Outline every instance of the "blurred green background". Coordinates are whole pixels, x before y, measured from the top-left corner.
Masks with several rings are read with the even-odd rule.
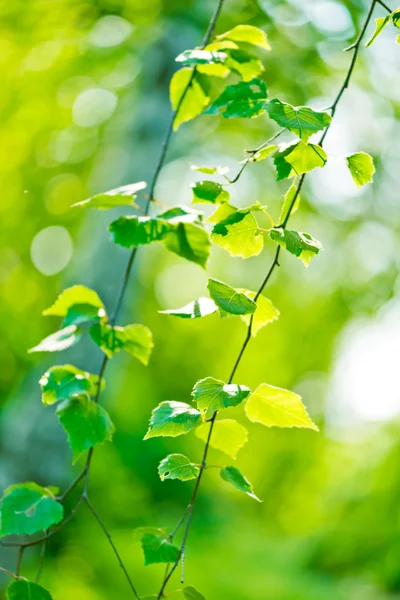
[[[186,554],[186,579],[211,600],[379,600],[400,599],[400,368],[399,189],[400,123],[400,51],[389,27],[371,48],[362,50],[350,90],[346,93],[327,138],[328,166],[309,176],[293,225],[321,240],[326,249],[307,268],[286,253],[267,293],[281,312],[280,320],[264,329],[252,343],[237,373],[238,382],[254,387],[263,381],[298,391],[322,432],[271,430],[249,423],[250,439],[236,461],[265,502],[258,504],[226,485],[212,469],[204,478]],[[101,212],[70,209],[71,204],[100,191],[151,177],[169,114],[168,86],[176,54],[201,42],[216,0],[1,0],[0,245],[0,488],[26,480],[66,487],[73,477],[70,451],[53,409],[41,406],[38,380],[49,365],[71,363],[93,372],[99,368],[101,353],[89,339],[60,355],[28,355],[27,350],[59,325],[40,315],[62,289],[77,282],[95,288],[111,309],[127,262],[127,252],[111,244],[106,226],[123,211]],[[116,425],[115,442],[96,449],[91,472],[92,499],[111,532],[142,595],[157,591],[164,566],[144,567],[140,545],[133,540],[133,529],[144,524],[172,528],[190,497],[194,482],[159,482],[156,465],[168,452],[182,452],[199,461],[203,444],[195,437],[142,441],[151,411],[161,400],[189,401],[193,382],[208,375],[226,380],[246,331],[241,321],[213,316],[191,322],[160,315],[157,310],[178,307],[206,292],[207,273],[157,246],[139,250],[121,322],[143,322],[152,329],[156,346],[148,369],[121,353],[111,362],[103,401]],[[323,0],[227,0],[216,33],[246,22],[266,29],[273,51],[263,56],[269,93],[293,104],[329,105],[342,83],[351,57],[341,50],[353,40],[366,9],[364,2]],[[130,593],[107,541],[84,506],[75,520],[50,540],[42,582],[57,600],[97,600],[128,597]],[[175,136],[156,191],[157,200],[167,206],[191,202],[190,182],[200,178],[190,170],[189,163],[229,165],[235,172],[246,148],[254,148],[276,131],[266,115],[254,120],[229,120],[205,116],[182,126]],[[231,191],[234,205],[267,204],[276,218],[287,184],[277,184],[268,161],[249,167]],[[214,246],[208,273],[235,286],[258,289],[274,250],[271,242],[260,256],[243,261]],[[361,149],[374,155],[377,166],[374,183],[358,191],[339,157]],[[36,574],[39,548],[25,552],[23,575]],[[0,549],[0,564],[14,570],[17,553]],[[211,462],[229,464],[225,457],[212,449]],[[244,422],[241,408],[228,410]],[[181,587],[177,578],[169,590]]]

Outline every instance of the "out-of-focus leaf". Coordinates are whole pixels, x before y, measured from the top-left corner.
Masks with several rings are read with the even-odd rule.
[[[248,433],[246,428],[235,420],[233,419],[224,419],[215,421],[212,435],[210,441],[210,446],[225,453],[232,458],[236,459],[238,453],[247,441],[248,437]],[[200,438],[202,441],[206,442],[208,438],[210,423],[204,423],[196,429],[196,436]]]
[[[221,469],[220,474],[222,479],[230,483],[238,489],[259,502],[261,501],[255,494],[253,488],[251,484],[247,479],[236,467],[232,466],[228,466]]]

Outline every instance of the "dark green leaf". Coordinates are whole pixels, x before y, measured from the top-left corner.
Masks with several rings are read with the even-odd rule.
[[[219,40],[229,39],[240,43],[246,43],[260,47],[266,50],[272,50],[268,42],[266,33],[262,30],[254,26],[241,24],[226,32],[217,36],[218,41]]]
[[[187,586],[183,589],[183,593],[184,595],[186,600],[206,600],[206,598],[192,586]]]
[[[242,315],[254,313],[257,307],[256,303],[245,295],[234,288],[220,281],[213,279],[209,279],[208,284],[208,289],[211,297],[219,307],[222,317],[229,315]]]
[[[259,59],[243,49],[233,49],[228,51],[228,57],[225,61],[224,66],[236,73],[242,78],[244,82],[251,82],[252,79],[259,76],[264,71],[264,67],[262,63]]]
[[[221,469],[220,474],[222,479],[230,483],[234,486],[241,491],[245,493],[259,502],[261,501],[254,493],[253,487],[247,479],[236,467],[232,466],[228,466]]]
[[[147,217],[130,216],[126,217],[121,217],[111,223],[109,227],[114,243],[122,246],[126,248],[136,247],[140,245],[145,245],[154,241],[158,241],[162,240],[171,227],[164,219]]]
[[[164,537],[155,535],[151,533],[145,533],[143,536],[141,541],[145,559],[145,566],[156,563],[174,563],[177,559],[179,555],[179,550],[166,539]]]
[[[185,403],[173,401],[163,401],[152,412],[149,428],[144,439],[148,439],[152,437],[165,436],[169,436],[174,437],[185,434],[202,423],[202,417],[200,412],[189,405]]]
[[[6,591],[6,596],[7,600],[52,600],[52,597],[48,591],[41,586],[39,584],[24,580],[18,580],[11,583],[8,587]]]
[[[182,481],[185,481],[193,479],[197,477],[199,472],[199,467],[191,462],[189,458],[181,454],[170,454],[159,463],[158,472],[161,480],[170,479],[178,479]]]
[[[134,324],[123,327],[118,326],[112,327],[107,324],[98,324],[90,327],[90,334],[93,340],[103,351],[110,358],[122,349],[138,359],[144,365],[148,365],[152,349],[154,345],[152,339],[151,331],[145,326],[140,324]]]
[[[265,107],[270,117],[278,123],[282,127],[286,128],[305,141],[313,134],[326,128],[332,120],[330,115],[326,112],[318,112],[306,106],[295,107],[278,99],[273,99],[266,104]]]
[[[203,414],[207,418],[211,417],[215,411],[219,410],[240,404],[249,394],[250,390],[247,386],[234,384],[225,384],[223,381],[217,380],[212,377],[208,377],[197,382],[194,387],[192,393],[193,397],[196,402],[199,409]]]
[[[229,193],[225,190],[221,184],[210,181],[203,181],[201,182],[197,182],[192,185],[193,197],[192,203],[210,203],[217,204],[227,202],[229,201]]]
[[[263,113],[265,109],[264,107],[267,96],[267,90],[266,85],[261,79],[253,79],[252,81],[246,82],[240,82],[234,85],[227,86],[223,92],[205,112],[207,114],[217,115],[220,114],[226,118],[253,118]]]
[[[285,230],[281,228],[275,228],[270,231],[270,236],[272,240],[280,244],[284,248],[302,260],[305,266],[307,266],[312,258],[317,255],[322,248],[322,244],[313,238],[308,234],[303,232],[291,231]]]
[[[210,252],[210,243],[209,236],[205,229],[192,223],[183,222],[179,222],[174,225],[174,228],[167,233],[163,240],[167,249],[172,252],[180,256],[205,268]]]
[[[47,405],[51,405],[60,400],[67,399],[74,395],[85,393],[89,395],[95,395],[97,391],[98,380],[98,376],[81,370],[72,365],[63,365],[61,366],[53,366],[42,376],[39,382],[42,389],[42,402]]]

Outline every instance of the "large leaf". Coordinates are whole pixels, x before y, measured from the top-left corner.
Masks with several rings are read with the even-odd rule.
[[[299,395],[288,390],[276,387],[263,383],[257,387],[257,389],[251,393],[246,404],[245,409],[246,414],[250,421],[257,422],[269,427],[275,426],[284,428],[289,427],[308,428],[318,431],[318,427],[314,424],[308,415]]]
[[[246,428],[235,420],[231,419],[224,419],[215,421],[212,434],[210,441],[210,445],[214,448],[223,452],[232,458],[235,459],[239,451],[247,441],[248,437],[248,433]],[[210,427],[210,423],[204,423],[196,429],[196,436],[200,438],[202,441],[207,442]]]
[[[222,381],[214,379],[213,377],[208,377],[197,382],[194,387],[192,393],[193,397],[196,402],[198,407],[206,418],[211,417],[215,411],[240,404],[249,395],[250,390],[247,386],[234,384],[227,384]]]
[[[71,206],[75,207],[80,206],[91,208],[94,208],[102,210],[107,210],[116,207],[128,205],[135,206],[134,201],[136,197],[136,193],[146,187],[146,182],[142,181],[136,183],[125,185],[103,193],[98,194],[88,199],[76,203]]]
[[[8,535],[16,535],[33,534],[37,532],[45,530],[51,526],[61,521],[63,517],[63,507],[54,497],[51,491],[32,482],[29,482],[21,484],[13,485],[6,490],[1,502],[0,511],[0,537]]]
[[[330,123],[332,119],[328,112],[317,112],[306,106],[295,107],[287,103],[281,101],[275,98],[267,103],[265,107],[270,117],[274,120],[282,127],[286,128],[305,141],[313,134],[326,128]]]
[[[301,141],[287,154],[283,158],[292,168],[290,176],[303,174],[309,172],[317,167],[321,168],[325,166],[327,159],[326,153],[321,146]]]
[[[158,472],[160,476],[161,480],[170,479],[178,479],[182,481],[185,481],[193,479],[197,477],[199,472],[199,466],[191,462],[189,458],[181,454],[170,454],[161,461],[158,467]]]
[[[57,316],[64,317],[63,326],[78,325],[105,317],[105,311],[103,303],[95,291],[82,285],[75,285],[75,286],[65,289],[57,298],[53,305],[43,311],[43,316]]]
[[[269,299],[262,295],[259,295],[256,302],[257,307],[253,315],[252,328],[251,334],[254,338],[260,330],[265,326],[279,318],[280,312]],[[239,290],[252,300],[254,300],[256,293],[248,290]],[[251,315],[244,315],[240,317],[249,327]]]
[[[112,440],[114,430],[114,426],[107,412],[98,404],[85,395],[80,396],[75,396],[61,403],[56,410],[58,417],[68,436],[68,440],[73,453],[73,463],[76,463],[82,454],[97,444]]]
[[[21,579],[13,582],[9,585],[6,591],[6,596],[7,600],[52,600],[52,597],[48,591],[44,588],[38,584],[25,580]]]
[[[263,237],[259,228],[257,221],[252,212],[243,210],[232,213],[228,216],[217,223],[212,230],[211,239],[214,243],[220,246],[226,250],[233,256],[238,256],[245,258],[257,255],[262,251],[264,242]]]
[[[127,248],[135,247],[148,244],[154,241],[160,241],[171,228],[168,222],[163,219],[158,218],[131,216],[126,217],[121,217],[111,223],[109,227],[114,243]]]
[[[266,85],[261,79],[254,79],[248,82],[240,82],[234,85],[227,86],[223,92],[205,112],[207,114],[217,115],[220,114],[226,118],[252,118],[256,117],[264,112],[264,107],[267,96],[267,90]]]
[[[74,395],[86,393],[89,395],[95,395],[97,391],[98,381],[98,376],[79,369],[72,365],[63,365],[61,366],[53,366],[42,376],[39,382],[42,390],[42,402],[47,405],[51,405],[58,401],[67,399]]]
[[[237,42],[242,42],[257,46],[262,48],[265,50],[272,50],[268,42],[266,33],[262,30],[254,26],[241,24],[226,32],[217,36],[218,40],[228,39]]]
[[[160,313],[178,317],[183,318],[193,319],[203,317],[213,313],[219,309],[212,299],[208,298],[200,298],[194,301],[193,301],[181,308],[168,310],[159,311]]]
[[[162,536],[159,536],[152,533],[145,533],[143,536],[141,541],[145,559],[145,566],[157,563],[174,563],[177,559],[179,555],[179,549],[170,543],[167,539]]]
[[[170,97],[172,106],[174,110],[179,109],[174,121],[174,130],[177,130],[181,124],[194,118],[200,114],[209,103],[209,98],[202,86],[201,79],[196,73],[193,74],[193,68],[183,68],[175,73],[171,79],[170,88]],[[184,94],[183,101],[180,100]]]
[[[46,337],[36,346],[30,349],[29,352],[51,352],[62,351],[74,345],[80,341],[82,334],[82,330],[75,325],[70,325]]]
[[[363,152],[359,152],[346,157],[346,162],[351,174],[358,188],[370,182],[372,182],[375,169],[372,157],[368,154]]]
[[[254,493],[253,488],[251,484],[247,479],[236,467],[232,466],[228,466],[221,469],[220,474],[222,479],[230,483],[238,489],[259,502],[261,501]]]
[[[171,401],[162,401],[152,412],[149,427],[144,439],[161,436],[169,436],[174,437],[185,434],[202,423],[202,416],[200,412],[186,403]]]
[[[257,307],[256,303],[243,293],[228,285],[220,281],[213,279],[208,279],[208,289],[211,297],[218,306],[222,317],[232,314],[233,315],[242,315],[254,313]]]
[[[103,351],[110,358],[122,349],[130,354],[146,366],[148,365],[152,349],[154,345],[151,332],[146,326],[139,324],[134,324],[123,327],[118,326],[112,327],[107,324],[96,324],[90,328],[90,334],[93,340]]]
[[[174,225],[174,229],[168,232],[164,238],[164,243],[167,249],[181,257],[205,268],[209,257],[211,245],[207,231],[203,228],[189,222],[179,222]]]
[[[322,248],[322,244],[307,233],[287,230],[282,228],[273,228],[270,232],[271,239],[279,244],[292,254],[299,258],[306,267],[312,258],[317,255]]]
[[[217,204],[229,201],[229,193],[225,190],[221,184],[215,182],[209,181],[200,181],[202,182],[197,182],[192,185],[193,197],[192,204],[201,203],[208,203]]]

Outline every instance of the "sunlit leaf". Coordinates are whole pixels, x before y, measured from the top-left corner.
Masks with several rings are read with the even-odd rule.
[[[185,434],[202,423],[202,417],[200,412],[196,409],[185,403],[173,401],[163,401],[152,412],[149,428],[144,439],[148,439],[152,437],[165,436],[175,437],[180,435]]]
[[[182,481],[185,481],[193,479],[197,477],[199,472],[199,466],[198,466],[191,462],[189,458],[181,454],[170,454],[161,461],[158,467],[158,472],[161,480],[170,479],[178,479]]]
[[[45,530],[51,526],[61,521],[63,517],[63,507],[54,497],[50,489],[42,487],[32,482],[28,482],[21,484],[13,485],[6,490],[2,499],[0,509],[0,537],[8,535],[16,535],[33,534],[37,532]]]
[[[200,298],[194,301],[193,301],[181,308],[168,310],[159,311],[160,313],[178,317],[183,318],[193,319],[203,317],[216,312],[218,308],[214,301],[209,298]]]
[[[116,353],[122,349],[138,359],[144,365],[148,365],[152,349],[154,345],[152,339],[151,331],[145,326],[140,324],[134,324],[123,327],[117,326],[112,327],[107,324],[98,324],[90,327],[90,334],[93,340],[103,351],[110,358]]]
[[[237,212],[239,210],[235,207],[227,203],[223,203],[216,208],[215,212],[210,215],[206,220],[206,222],[214,223],[218,223],[222,221],[231,215]]]
[[[241,82],[226,87],[222,93],[205,112],[205,114],[220,115],[226,118],[253,118],[263,113],[265,109],[264,107],[267,96],[267,90],[266,85],[261,79],[253,79],[248,82]]]
[[[265,326],[279,318],[280,312],[269,299],[262,295],[259,295],[256,302],[257,307],[253,315],[252,328],[251,334],[254,338],[260,330]],[[253,300],[255,299],[256,293],[251,291],[241,289],[240,291]],[[249,315],[243,315],[241,318],[247,326],[249,325],[251,316]]]
[[[122,246],[128,248],[149,244],[154,241],[160,241],[171,228],[169,224],[164,219],[148,217],[129,216],[127,217],[121,217],[111,223],[109,227],[114,243]]]
[[[323,249],[321,243],[308,234],[303,232],[291,231],[280,228],[273,228],[270,232],[271,239],[279,244],[302,261],[305,266],[308,266],[311,259],[319,253],[319,251]]]
[[[209,203],[218,204],[230,201],[229,200],[229,193],[225,190],[221,184],[215,182],[209,181],[200,181],[202,182],[197,182],[192,185],[193,197],[192,204],[199,203]]]
[[[58,417],[68,436],[68,441],[73,453],[73,463],[76,463],[82,454],[97,444],[112,440],[112,436],[114,431],[114,427],[107,412],[97,403],[93,401],[86,395],[74,396],[60,404],[56,410]]]
[[[289,189],[285,195],[279,219],[279,223],[283,223],[285,220],[290,209],[291,209],[291,214],[294,214],[297,210],[299,206],[300,202],[300,194],[297,194],[297,185],[292,185]],[[297,197],[292,208],[292,206],[295,195]]]
[[[193,397],[196,402],[199,409],[203,414],[207,418],[211,417],[215,411],[238,405],[249,395],[251,389],[246,386],[234,384],[227,384],[222,381],[214,379],[213,377],[208,377],[197,382],[194,387],[192,393]]]
[[[305,141],[313,134],[326,128],[332,120],[330,115],[326,112],[318,112],[306,106],[295,107],[278,99],[273,99],[266,104],[265,107],[270,117],[278,123],[282,127],[286,128]]]
[[[151,533],[145,533],[143,536],[141,541],[145,559],[145,566],[157,563],[174,563],[177,559],[179,555],[179,549],[172,544],[165,538],[162,536],[158,536]]]
[[[346,157],[346,162],[354,181],[358,188],[368,183],[372,182],[375,169],[372,157],[368,154],[364,152],[359,152]]]
[[[228,39],[237,42],[243,42],[260,47],[266,50],[272,50],[268,42],[266,33],[262,30],[254,26],[241,24],[226,32],[217,36],[217,39],[220,40]]]
[[[103,193],[94,196],[88,199],[76,203],[71,206],[75,207],[80,206],[105,210],[120,206],[130,205],[135,206],[134,201],[137,192],[145,188],[147,184],[143,181],[136,183],[125,185]]]
[[[52,600],[52,596],[46,589],[39,585],[39,584],[22,579],[10,583],[6,591],[6,596],[7,600]]]
[[[254,493],[253,488],[251,484],[247,479],[236,467],[232,466],[228,466],[221,469],[220,474],[222,479],[230,483],[238,489],[259,502],[261,501]]]
[[[273,145],[273,144],[264,148],[252,155],[251,159],[250,157],[250,162],[259,162],[266,159],[278,149],[278,145]]]
[[[212,435],[210,441],[210,445],[214,448],[223,452],[232,458],[235,459],[239,451],[247,441],[248,437],[248,433],[246,428],[235,420],[231,419],[224,419],[215,421]],[[210,425],[210,423],[204,423],[196,429],[196,436],[205,442],[207,441]]]
[[[78,343],[82,335],[82,331],[75,325],[70,325],[52,334],[45,338],[36,346],[30,349],[29,352],[55,352],[64,350]]]
[[[208,279],[208,288],[210,296],[219,307],[222,317],[229,315],[242,315],[254,313],[257,307],[256,303],[243,293],[228,285],[220,281],[213,279]]]
[[[228,173],[229,171],[229,167],[223,166],[212,167],[208,166],[198,166],[194,164],[190,165],[192,170],[203,173],[203,174],[216,175],[224,175]]]
[[[198,49],[191,50],[187,50],[177,56],[175,60],[180,63],[185,67],[191,66],[206,65],[219,64],[224,62],[227,58],[227,54],[223,52]]]
[[[263,236],[260,230],[256,219],[251,211],[240,210],[232,213],[224,219],[215,224],[212,231],[211,238],[212,241],[226,250],[233,256],[238,256],[246,258],[260,254],[263,248],[264,243]]]
[[[47,405],[51,405],[58,401],[67,399],[74,395],[85,393],[89,395],[95,395],[97,391],[98,381],[98,376],[79,369],[72,365],[63,365],[61,366],[53,366],[42,376],[39,382],[42,390],[42,402]]]
[[[175,73],[171,79],[170,88],[170,97],[172,106],[174,110],[180,109],[174,121],[174,130],[177,130],[181,124],[194,118],[202,112],[209,103],[209,98],[203,88],[201,82],[199,75],[193,73],[193,69],[189,68],[183,68]],[[184,93],[183,101],[181,100]]]
[[[66,317],[70,309],[75,305],[87,305],[92,306],[100,310],[105,308],[104,307],[103,303],[95,291],[82,285],[76,285],[64,290],[57,298],[53,305],[43,311],[43,316],[57,316]]]

